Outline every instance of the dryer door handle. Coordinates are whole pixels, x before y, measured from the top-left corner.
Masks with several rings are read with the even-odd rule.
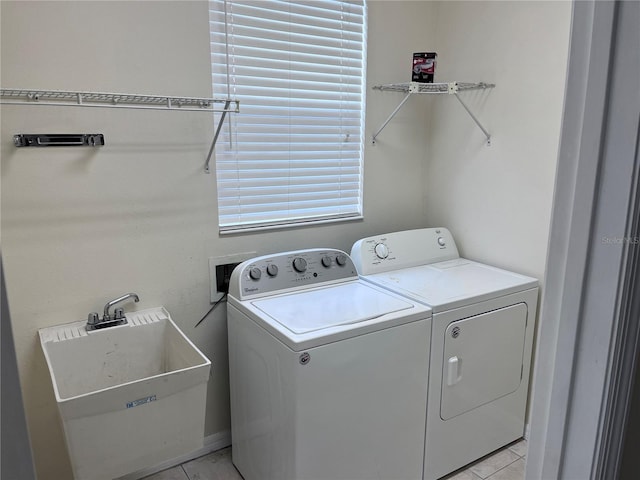
[[[457,356],[453,356],[448,359],[447,364],[447,386],[452,386],[459,382],[462,378],[461,365],[461,360]]]

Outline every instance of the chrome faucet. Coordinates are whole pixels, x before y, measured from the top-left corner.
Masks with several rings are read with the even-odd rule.
[[[115,305],[131,298],[136,302],[139,302],[139,298],[137,294],[133,293],[128,293],[124,295],[108,302],[104,307],[104,312],[102,320],[99,318],[99,314],[96,312],[91,312],[88,316],[87,327],[86,325],[87,330],[93,330],[113,326],[126,324],[127,320],[124,314],[124,310],[121,308],[116,308],[112,317],[108,310]]]
[[[109,310],[111,307],[128,299],[133,298],[134,302],[139,302],[139,298],[137,294],[133,293],[129,293],[110,301],[105,305],[104,310],[103,322],[123,318],[123,309],[116,309],[114,316],[114,318],[110,318]]]

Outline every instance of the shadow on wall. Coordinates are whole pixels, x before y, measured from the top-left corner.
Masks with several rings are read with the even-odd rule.
[[[2,425],[0,442],[1,446],[1,464],[0,477],[8,479],[35,480],[35,476],[30,444],[28,435],[18,374],[14,343],[5,285],[4,274],[0,255],[0,262],[1,312],[0,317],[1,327],[0,334],[2,341],[1,350],[1,383],[2,397],[0,417]]]

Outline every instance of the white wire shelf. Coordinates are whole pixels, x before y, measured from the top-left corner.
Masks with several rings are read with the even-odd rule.
[[[8,89],[0,89],[0,104],[21,104],[67,106],[80,106],[118,108],[157,109],[166,110],[199,111],[210,111],[217,112],[228,111],[239,112],[239,102],[235,100],[210,98],[166,96],[117,93],[91,92],[47,90]]]
[[[410,82],[406,83],[397,83],[374,86],[373,89],[384,91],[393,91],[406,93],[435,94],[453,94],[460,91],[477,90],[482,90],[495,87],[495,84],[488,84],[483,82],[475,83],[458,82],[442,83],[431,83]]]
[[[377,137],[411,96],[415,94],[445,94],[454,95],[484,134],[487,140],[487,145],[491,145],[491,135],[482,125],[477,118],[459,96],[458,93],[463,91],[482,90],[494,88],[495,84],[480,82],[475,83],[465,82],[431,83],[409,82],[407,83],[399,83],[379,85],[373,87],[375,90],[405,93],[405,97],[378,130],[372,135],[372,143],[375,144]]]
[[[240,106],[239,101],[227,98],[213,98],[168,96],[116,93],[69,91],[20,89],[4,89],[0,90],[0,104],[17,105],[81,106],[86,107],[145,109],[179,111],[199,111],[221,113],[211,146],[205,164],[205,172],[210,173],[209,166],[212,153],[226,115],[230,113],[239,113]]]

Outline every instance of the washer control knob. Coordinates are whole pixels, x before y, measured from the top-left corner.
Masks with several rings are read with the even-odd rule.
[[[321,260],[322,265],[327,268],[328,268],[331,266],[332,260],[330,256],[326,255],[324,255]]]
[[[340,266],[344,266],[347,262],[347,258],[345,254],[338,254],[336,257],[336,263]]]
[[[249,270],[249,277],[253,280],[259,280],[261,277],[261,271],[259,268],[255,267],[254,267]]]
[[[277,265],[273,264],[269,264],[267,267],[266,271],[269,276],[271,277],[275,277],[278,273],[278,269]]]
[[[293,266],[294,270],[300,273],[305,272],[307,268],[307,263],[305,259],[300,257],[296,257],[293,261]]]
[[[388,247],[383,243],[380,243],[376,244],[374,249],[375,253],[378,258],[383,259],[388,257],[389,253]]]
[[[443,247],[446,245],[445,239],[442,237],[438,237],[437,240],[438,244]]]

